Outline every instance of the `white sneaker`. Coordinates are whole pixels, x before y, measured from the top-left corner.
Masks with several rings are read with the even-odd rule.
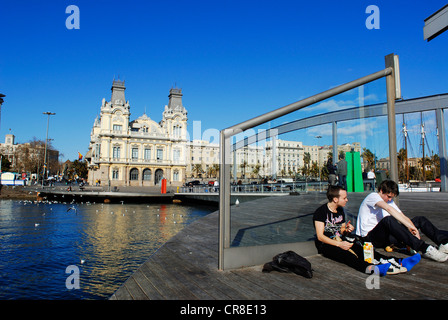
[[[387,270],[387,274],[395,274],[407,272],[407,269],[398,263],[394,258],[386,259],[381,258],[380,261],[381,264],[385,264],[389,263],[391,264],[388,271]]]
[[[428,258],[438,262],[444,262],[448,259],[448,255],[438,250],[432,246],[429,246],[426,251],[423,255],[426,258]]]
[[[448,243],[446,244],[441,244],[438,248],[439,251],[443,253],[448,254]]]

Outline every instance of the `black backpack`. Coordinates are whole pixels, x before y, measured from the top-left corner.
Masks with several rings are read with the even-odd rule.
[[[279,254],[274,257],[272,262],[266,263],[263,267],[263,272],[269,272],[274,271],[285,272],[289,273],[290,272],[309,278],[313,278],[313,270],[311,267],[311,263],[305,258],[292,251],[288,251],[283,253]]]

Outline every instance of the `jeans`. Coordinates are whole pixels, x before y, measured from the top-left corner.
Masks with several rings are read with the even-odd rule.
[[[339,182],[339,186],[340,186],[346,190],[347,190],[347,188],[346,175],[338,175]]]
[[[325,257],[330,259],[347,265],[361,272],[366,272],[366,268],[373,264],[364,261],[364,254],[363,247],[355,242],[351,248],[356,255],[347,250],[345,250],[335,246],[322,243],[320,245],[316,244],[319,253]],[[378,260],[378,261],[382,258],[386,259],[391,258],[374,251],[374,259]]]
[[[422,240],[417,238],[409,231],[407,227],[402,224],[392,216],[387,216],[380,221],[367,235],[364,239],[366,241],[372,242],[373,246],[385,248],[391,244],[401,244],[408,245],[413,249],[417,251],[425,252],[429,245]],[[418,216],[411,219],[417,229],[418,229],[436,244],[438,245],[443,244],[448,242],[448,232],[446,231],[438,230],[426,217]]]
[[[328,176],[328,180],[329,184],[333,186],[336,185],[336,175],[334,174],[329,174]]]

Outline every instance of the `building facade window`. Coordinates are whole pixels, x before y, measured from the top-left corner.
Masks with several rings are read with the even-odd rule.
[[[122,125],[118,125],[114,124],[113,127],[113,131],[120,132],[122,131]]]
[[[113,147],[113,158],[115,159],[119,159],[120,157],[120,147],[116,146],[117,147]]]
[[[152,176],[152,173],[150,169],[144,169],[143,174],[143,180],[148,181],[150,181]]]
[[[144,151],[144,159],[146,160],[150,160],[151,158],[151,148],[145,148]]]
[[[176,164],[177,163],[180,161],[180,151],[179,149],[175,149],[174,151],[173,149],[173,160]]]
[[[159,149],[161,148],[157,149],[157,159],[158,161],[163,160],[163,149]]]
[[[131,149],[131,156],[133,160],[137,160],[138,158],[138,148],[135,148],[135,147]]]
[[[134,168],[130,170],[130,179],[131,181],[135,181],[138,180],[139,174],[138,169],[136,168]]]
[[[179,125],[175,125],[173,128],[173,136],[176,138],[180,138],[181,136],[181,126]]]
[[[101,149],[101,145],[97,143],[96,145],[95,143],[95,149],[94,158],[100,158],[101,154],[100,153]]]
[[[118,180],[119,178],[119,170],[115,168],[112,170],[112,179],[114,180]]]
[[[178,170],[174,170],[173,175],[173,181],[179,181],[179,172]]]

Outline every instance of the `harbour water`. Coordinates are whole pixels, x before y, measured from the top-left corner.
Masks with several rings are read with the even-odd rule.
[[[141,204],[49,203],[9,200],[0,200],[0,299],[57,299],[62,300],[107,299],[119,288],[132,273],[169,239],[193,221],[217,210],[216,207],[197,205],[193,206],[180,204]]]

